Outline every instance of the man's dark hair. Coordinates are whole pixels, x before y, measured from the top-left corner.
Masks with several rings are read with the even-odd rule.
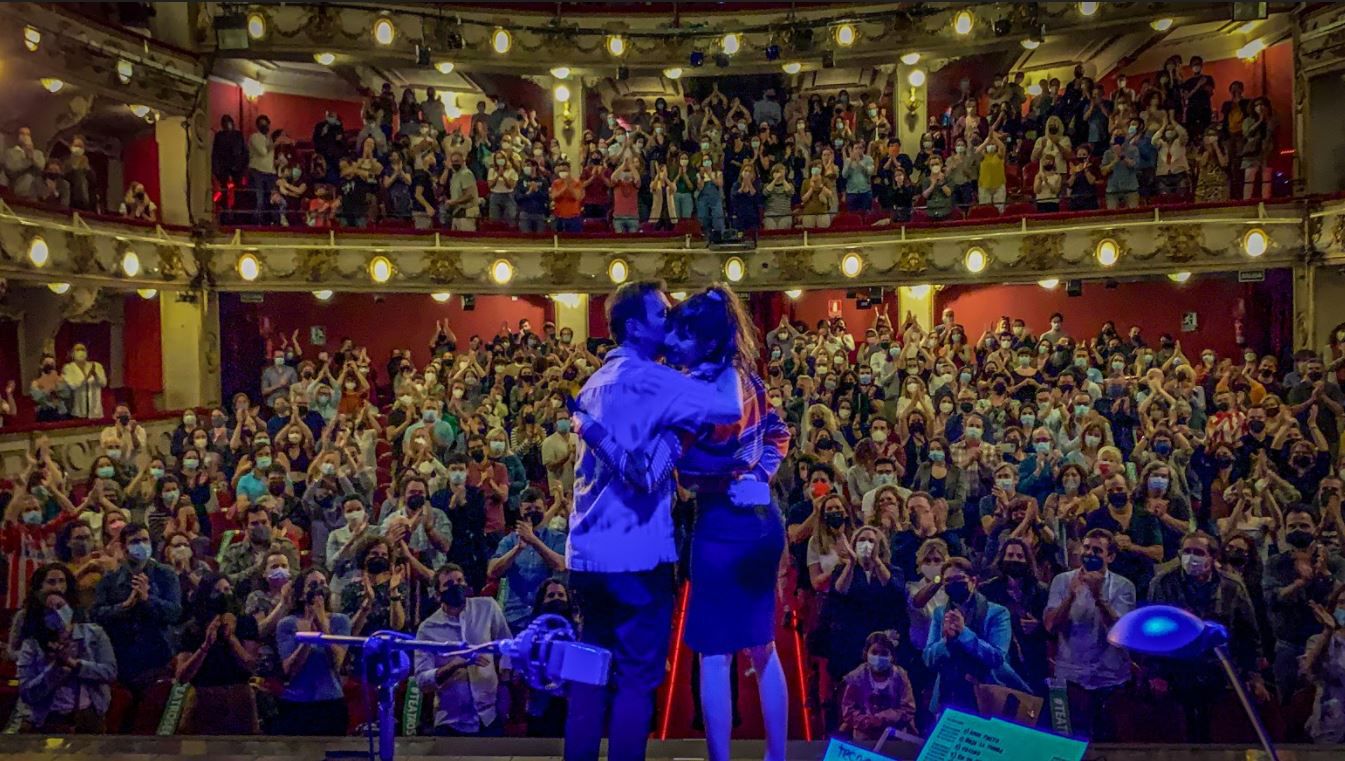
[[[528,487],[523,490],[519,496],[520,503],[529,503],[541,501],[544,499],[543,491],[535,487]]]
[[[820,473],[825,473],[834,483],[836,479],[836,471],[830,464],[823,462],[813,462],[808,469],[808,480],[810,481],[815,474]]]
[[[244,524],[249,520],[250,516],[256,513],[263,513],[270,517],[270,511],[264,506],[256,502],[248,504],[244,511]],[[125,531],[123,527],[123,536]]]
[[[148,528],[145,524],[137,522],[128,522],[124,524],[119,536],[119,538],[124,545],[128,541],[130,537],[134,537],[143,532],[148,534]]]
[[[630,319],[643,320],[647,318],[647,310],[645,299],[648,294],[664,290],[663,280],[645,280],[622,284],[607,302],[606,315],[610,332],[618,344],[623,343],[626,339],[626,324]]]
[[[1109,530],[1102,528],[1095,528],[1088,531],[1084,536],[1085,539],[1096,538],[1105,539],[1108,544],[1108,552],[1111,553],[1115,548],[1115,535]]]
[[[443,460],[445,467],[456,465],[468,466],[469,462],[467,457],[464,453],[458,452],[453,452],[446,455]]]

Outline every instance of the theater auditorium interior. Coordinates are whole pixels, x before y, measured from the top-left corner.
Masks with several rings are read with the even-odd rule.
[[[0,195],[0,698],[0,757],[368,757],[582,758],[573,709],[584,690],[609,696],[595,734],[635,734],[652,759],[991,758],[947,755],[955,717],[1003,728],[1008,746],[1066,741],[1088,760],[1265,758],[1257,723],[1286,759],[1339,759],[1345,750],[1345,4],[1310,2],[562,2],[479,3],[0,3]],[[740,316],[738,428],[705,417],[662,438],[686,449],[767,423],[783,438],[756,508],[783,540],[745,572],[773,584],[769,669],[747,648],[706,659],[695,598],[740,578],[704,579],[706,490],[686,460],[657,487],[668,609],[599,648],[618,614],[586,549],[610,505],[640,474],[609,466],[595,441],[652,411],[582,407],[641,355],[632,348],[664,311],[622,298],[643,288],[668,311],[667,378],[707,392],[685,403],[710,410],[708,375],[674,353],[707,302]],[[621,701],[629,653],[652,646],[646,712]],[[1157,653],[1125,635],[1164,637],[1189,618],[1202,634],[1181,651]],[[394,657],[391,634],[425,646]],[[580,684],[599,660],[608,686]]]

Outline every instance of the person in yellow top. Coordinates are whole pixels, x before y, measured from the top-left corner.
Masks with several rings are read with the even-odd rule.
[[[999,133],[992,130],[988,137],[975,149],[979,156],[978,203],[982,205],[993,203],[999,212],[1004,212],[1006,198],[1005,145]]]

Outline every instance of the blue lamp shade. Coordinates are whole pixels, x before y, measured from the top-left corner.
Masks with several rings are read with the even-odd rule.
[[[1197,655],[1227,640],[1222,626],[1206,622],[1188,611],[1171,606],[1155,605],[1133,610],[1120,618],[1109,631],[1108,640],[1112,645],[1146,655],[1180,657]]]

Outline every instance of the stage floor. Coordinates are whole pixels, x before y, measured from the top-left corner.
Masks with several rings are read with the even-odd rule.
[[[368,749],[366,741],[356,738],[289,738],[105,736],[73,737],[7,736],[0,743],[0,758],[60,758],[72,761],[164,761],[187,758],[209,761],[323,761],[328,751],[342,751],[340,758],[351,759]],[[399,761],[508,761],[545,761],[562,759],[560,740],[524,739],[459,739],[401,738],[397,744]],[[1104,761],[1253,761],[1262,755],[1243,746],[1174,746],[1110,745],[1090,748],[1084,759]],[[651,741],[648,754],[649,761],[697,761],[705,758],[705,747],[701,740]],[[1297,746],[1280,748],[1281,761],[1341,761],[1345,756],[1345,746]],[[825,743],[790,743],[788,757],[792,761],[819,761],[824,754]],[[753,761],[762,759],[762,743],[758,741],[735,741],[732,758]]]

